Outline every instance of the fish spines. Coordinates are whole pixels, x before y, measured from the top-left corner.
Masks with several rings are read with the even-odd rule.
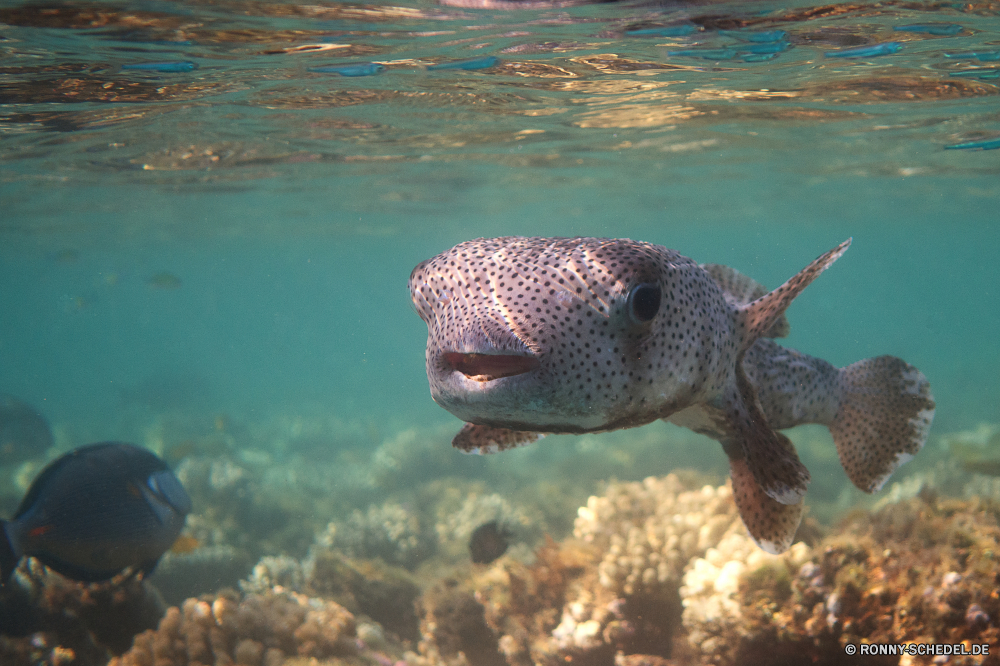
[[[927,378],[915,367],[896,357],[881,356],[856,362],[839,370],[840,404],[834,419],[828,426],[835,443],[842,466],[854,485],[868,493],[879,491],[894,471],[920,451],[926,441],[935,411],[935,403]]]
[[[741,338],[739,351],[744,352],[762,337],[766,337],[791,303],[811,282],[834,263],[849,247],[853,239],[849,238],[831,250],[821,255],[798,273],[773,291],[743,306],[737,308],[737,325]]]

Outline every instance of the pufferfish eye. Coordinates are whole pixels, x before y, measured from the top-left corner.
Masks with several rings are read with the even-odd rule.
[[[643,283],[632,288],[627,297],[627,308],[630,318],[636,323],[642,324],[651,321],[656,315],[660,307],[661,299],[661,291],[658,285],[649,283]]]

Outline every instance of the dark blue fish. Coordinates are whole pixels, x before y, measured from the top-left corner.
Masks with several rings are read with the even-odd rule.
[[[694,57],[712,60],[729,60],[735,58],[738,54],[737,49],[685,49],[687,50],[670,51],[666,54],[669,56],[690,57]]]
[[[900,42],[891,41],[869,46],[864,46],[834,51],[829,51],[825,53],[825,57],[838,58],[865,58],[893,54],[899,51],[903,47]]]
[[[947,53],[943,54],[946,58],[961,59],[975,59],[981,61],[996,61],[1000,60],[1000,51],[975,51],[971,52],[967,52],[951,54]]]
[[[32,458],[42,456],[54,443],[53,436],[46,419],[31,406],[8,394],[0,394],[0,464],[5,465],[19,463]]]
[[[643,36],[672,37],[690,35],[697,31],[695,25],[685,24],[683,25],[667,26],[629,30],[625,31],[625,35],[634,37]]]
[[[196,63],[191,61],[173,61],[169,62],[155,62],[135,63],[122,65],[121,70],[152,71],[170,73],[180,73],[193,71],[200,66]]]
[[[468,59],[436,64],[427,67],[428,70],[444,70],[448,69],[475,70],[490,68],[496,65],[500,62],[498,58],[494,56],[486,56],[478,58]]]
[[[787,36],[787,31],[778,29],[778,30],[755,32],[747,32],[727,30],[720,30],[719,34],[737,39],[745,42],[766,43],[783,41]]]
[[[1000,138],[996,138],[988,140],[973,141],[943,146],[946,149],[976,149],[989,150],[1000,149]]]
[[[385,68],[383,65],[375,63],[359,63],[361,64],[309,67],[306,71],[317,73],[335,73],[347,77],[371,76],[382,72]]]
[[[162,555],[176,540],[192,507],[190,499],[179,481],[162,460],[148,450],[125,443],[105,442],[82,447],[68,453],[49,464],[32,483],[12,520],[0,522],[0,582],[6,582],[23,556],[31,556],[66,577],[85,582],[107,580],[129,567],[136,571],[151,573]]]
[[[892,27],[894,31],[920,33],[941,36],[953,36],[964,30],[963,26],[956,24],[932,23],[926,24],[916,24]]]

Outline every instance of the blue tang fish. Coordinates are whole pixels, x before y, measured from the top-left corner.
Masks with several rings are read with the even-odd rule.
[[[863,46],[825,52],[825,57],[834,58],[867,58],[893,54],[904,48],[900,42],[891,41],[868,46]]]
[[[176,540],[192,507],[191,500],[179,481],[162,460],[148,450],[127,443],[105,442],[77,448],[50,463],[33,482],[12,519],[0,522],[0,581],[6,583],[22,557],[31,556],[67,578],[88,582],[107,580],[128,567],[147,574],[152,572],[161,556]]]
[[[828,426],[848,477],[858,488],[871,493],[881,488],[893,471],[923,447],[936,408],[926,379],[920,371],[898,358],[883,355],[839,368],[771,341],[788,333],[784,312],[793,299],[848,249],[850,239],[822,255],[772,292],[729,267],[698,263],[666,247],[624,239],[507,237],[468,241],[416,266],[408,284],[415,310],[427,324],[426,369],[433,400],[466,423],[452,444],[465,452],[491,453],[534,442],[545,433],[590,433],[637,427],[662,418],[718,440],[729,459],[734,499],[749,534],[766,551],[779,554],[791,545],[802,515],[803,499],[810,477],[790,440],[778,431],[808,422]]]

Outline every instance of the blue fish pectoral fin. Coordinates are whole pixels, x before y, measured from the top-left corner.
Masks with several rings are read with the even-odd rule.
[[[466,423],[452,441],[452,446],[466,453],[484,454],[495,453],[519,447],[535,442],[543,437],[544,433],[525,431],[518,431],[481,425]]]
[[[733,496],[743,522],[753,540],[765,551],[774,554],[779,554],[790,548],[802,517],[804,507],[801,500],[794,504],[782,504],[769,497],[758,484],[745,459],[730,458],[730,464]]]
[[[743,328],[739,351],[744,352],[761,337],[766,337],[782,316],[789,305],[812,281],[828,268],[845,252],[852,242],[850,238],[819,257],[775,290],[745,305],[738,308],[738,324]]]
[[[839,370],[840,404],[834,420],[828,426],[834,440],[841,463],[852,482],[860,489],[869,493],[878,491],[897,467],[912,458],[924,445],[934,416],[935,404],[928,380],[919,370],[894,356],[881,356],[860,361]]]
[[[763,412],[754,389],[740,364],[736,373],[736,390],[729,393],[726,400],[731,438],[722,443],[730,459],[739,458],[744,459],[758,486],[772,499],[782,504],[793,505],[802,501],[810,479],[809,472],[799,459],[792,443],[782,434],[772,429]]]

